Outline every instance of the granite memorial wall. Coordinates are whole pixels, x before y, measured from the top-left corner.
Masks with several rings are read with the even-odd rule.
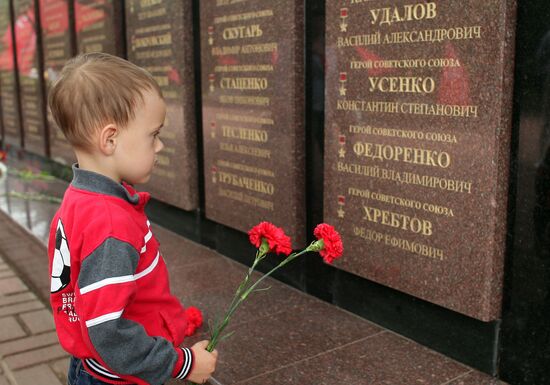
[[[76,41],[77,53],[98,52],[104,52],[123,57],[125,54],[125,35],[123,19],[124,17],[124,5],[122,0],[74,0],[74,6]]]
[[[312,259],[292,267],[290,283],[477,368],[517,383],[548,383],[546,372],[548,324],[542,321],[548,308],[547,229],[547,114],[547,20],[550,10],[543,0],[519,4],[520,16],[516,25],[514,0],[417,1],[343,0],[313,2],[250,0],[97,0],[76,0],[71,22],[71,1],[39,0],[46,85],[54,79],[65,60],[76,52],[102,51],[120,55],[149,70],[161,85],[167,104],[167,119],[160,137],[166,145],[148,189],[163,205],[157,222],[237,259],[251,251],[244,232],[263,219],[284,227],[298,248],[310,240],[313,226],[322,220],[335,225],[345,239],[346,255],[333,267]],[[19,99],[25,115],[34,111],[22,90],[19,98],[17,63],[10,23],[10,1],[0,0],[0,97],[4,144],[22,145]],[[75,158],[53,124],[50,131],[51,158],[68,165]],[[521,34],[517,41],[529,41],[517,56],[513,46],[516,30]],[[514,240],[512,252],[505,244],[507,225]],[[518,106],[524,107],[519,125],[511,121]],[[512,112],[512,91],[516,86],[517,98]],[[504,264],[508,249],[514,263]],[[30,0],[13,1],[17,15],[18,5]],[[40,146],[29,151],[43,155]]]
[[[24,147],[27,151],[42,155],[48,155],[46,112],[41,51],[41,29],[39,25],[37,5],[33,0],[14,0],[14,28],[17,66],[19,77],[19,93],[21,108],[21,123],[23,134]]]
[[[164,149],[157,155],[158,161],[150,181],[144,188],[158,199],[177,207],[190,211],[198,208],[198,173],[195,106],[192,7],[192,1],[188,0],[173,2],[168,0],[150,1],[127,0],[126,8],[127,58],[131,61],[149,71],[161,87],[167,107],[166,118],[161,133]]]
[[[22,146],[22,141],[18,92],[19,92],[15,56],[12,22],[11,9],[9,0],[0,0],[0,93],[1,113],[3,133],[3,143],[18,146]]]
[[[71,14],[70,2],[63,0],[40,0],[40,19],[41,23],[45,89],[47,95],[52,84],[58,77],[64,63],[74,55],[74,35],[70,20]],[[51,111],[47,108],[47,118],[49,133],[49,138],[50,154],[51,158],[60,163],[68,165],[73,164],[76,160],[74,153],[64,135],[51,116]]]
[[[284,228],[294,241],[295,248],[305,243],[304,124],[304,59],[303,52],[304,36],[303,25],[304,5],[302,1],[287,0],[271,2],[263,1],[243,1],[206,0],[200,2],[202,94],[202,112],[205,200],[206,218],[245,232],[261,221],[266,220]]]

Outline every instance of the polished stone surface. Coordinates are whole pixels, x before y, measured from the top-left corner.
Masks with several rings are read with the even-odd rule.
[[[76,45],[78,53],[96,52],[103,52],[123,57],[125,53],[125,46],[123,26],[123,4],[121,0],[75,0],[74,5],[76,40]]]
[[[290,384],[313,385],[346,384],[386,384],[391,385],[428,384],[446,384],[464,373],[465,367],[443,357],[423,347],[388,332],[381,332],[311,358],[305,359],[271,373],[238,383],[238,385],[271,385]]]
[[[516,86],[515,99],[517,120],[514,135],[515,158],[512,167],[516,177],[512,186],[514,193],[510,208],[510,245],[504,307],[505,311],[502,323],[501,373],[503,379],[513,384],[550,384],[550,372],[547,367],[550,360],[550,249],[550,57],[550,2],[543,0],[518,2],[518,26],[516,50]]]
[[[253,294],[236,314],[227,330],[236,333],[218,346],[220,354],[217,370],[210,385],[280,384],[315,385],[339,383],[348,384],[426,384],[430,385],[459,384],[493,384],[491,378],[455,361],[341,309],[307,295],[269,278],[265,283],[269,290]],[[35,164],[11,159],[8,163],[11,174],[0,182],[0,230],[4,235],[0,250],[14,242],[37,251],[23,257],[13,251],[5,257],[24,274],[26,282],[38,289],[43,300],[48,300],[49,292],[45,244],[47,236],[42,225],[35,227],[38,222],[48,223],[59,205],[43,199],[61,197],[68,183],[57,180],[52,181],[24,178],[16,170],[32,169],[39,172]],[[248,268],[207,248],[177,235],[157,225],[153,225],[153,231],[160,244],[160,248],[169,270],[172,290],[185,306],[197,306],[204,312],[205,320],[213,320],[221,315]],[[197,334],[186,341],[187,345],[208,337],[206,322]],[[19,193],[40,192],[42,199],[36,201],[37,195],[11,196],[10,191]],[[18,226],[14,226],[12,219],[40,238],[41,242]],[[250,254],[255,249],[250,245]],[[29,216],[36,220],[29,221]]]
[[[133,0],[125,2],[126,20],[126,31],[128,50],[128,60],[144,68],[152,74],[161,88],[167,107],[167,114],[160,136],[165,148],[157,155],[158,163],[149,182],[143,188],[151,192],[157,199],[188,211],[197,209],[199,204],[198,189],[198,171],[195,102],[196,96],[195,92],[193,28],[192,19],[192,0],[174,1],[164,0],[152,2]]]
[[[67,60],[73,56],[74,52],[74,32],[70,27],[69,3],[64,0],[40,0],[40,17],[41,24],[45,87],[47,96],[52,84],[59,76],[60,71]],[[47,115],[49,132],[50,157],[61,164],[71,165],[77,161],[70,145],[53,119],[51,112],[48,107]]]
[[[0,127],[3,131],[4,143],[17,146],[21,146],[22,142],[19,113],[19,99],[15,68],[15,51],[13,47],[11,27],[10,4],[10,0],[0,0],[0,34],[8,39],[0,40],[0,94],[1,114],[2,120],[0,123]]]
[[[454,380],[449,382],[448,385],[502,385],[506,384],[506,383],[488,376],[484,374],[480,373],[471,372]]]
[[[501,318],[502,287],[505,244],[513,67],[514,1],[421,2],[412,6],[405,0],[390,2],[376,0],[367,2],[326,1],[325,191],[324,207],[325,219],[341,230],[348,251],[336,266],[350,272],[480,320],[487,322]]]
[[[292,239],[296,248],[305,244],[305,179],[304,92],[303,23],[304,5],[303,1],[287,0],[273,2],[255,1],[237,2],[206,0],[200,2],[202,93],[202,119],[204,151],[205,211],[208,219],[245,232],[261,221],[267,220],[284,229]]]
[[[32,234],[45,243],[49,235],[49,229],[50,223],[67,186],[67,183],[56,179],[50,180],[37,179],[31,180],[20,176],[21,172],[39,173],[41,169],[35,165],[28,164],[23,167],[8,167],[8,178],[1,178],[0,189],[0,209],[8,214],[18,223],[24,228],[28,229]]]

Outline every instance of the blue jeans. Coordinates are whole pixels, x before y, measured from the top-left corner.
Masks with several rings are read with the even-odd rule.
[[[71,356],[69,367],[68,376],[68,385],[112,385],[97,379],[88,373],[85,369],[80,359]]]
[[[83,365],[81,360],[74,357],[71,357],[68,374],[68,385],[111,385],[107,383],[97,379],[88,373],[85,369]]]

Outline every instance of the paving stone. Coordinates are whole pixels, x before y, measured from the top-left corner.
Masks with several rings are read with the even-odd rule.
[[[17,277],[8,278],[0,279],[0,293],[3,295],[8,295],[14,293],[23,292],[28,290],[25,284]]]
[[[4,307],[0,307],[0,317],[17,314],[19,313],[23,313],[34,310],[43,309],[44,305],[40,302],[36,300],[32,301],[6,306]]]
[[[51,312],[47,309],[40,310],[22,314],[19,317],[23,322],[33,334],[37,334],[46,331],[55,330],[55,326]]]
[[[0,279],[11,277],[14,277],[15,275],[15,273],[11,270],[3,270],[5,271],[0,271]]]
[[[13,374],[17,382],[17,385],[62,385],[61,381],[57,377],[54,373],[51,368],[46,365],[40,365],[18,371]]]
[[[35,295],[33,293],[29,292],[23,292],[25,293],[16,294],[8,296],[0,296],[0,307],[3,306],[21,303],[32,301],[37,299]]]
[[[32,336],[13,341],[2,343],[0,343],[0,357],[8,356],[14,354],[24,352],[36,348],[59,344],[57,336],[55,332],[49,332],[51,333],[46,333],[36,336]]]
[[[8,317],[0,318],[0,342],[2,342],[26,336],[25,332],[21,326],[13,316]]]
[[[47,347],[13,355],[5,358],[4,359],[9,368],[13,371],[23,368],[59,359],[64,357],[68,357],[68,354],[63,350],[59,344],[55,344]]]
[[[51,366],[53,370],[57,375],[57,376],[61,378],[65,378],[67,375],[69,368],[69,358],[63,358],[52,363]]]

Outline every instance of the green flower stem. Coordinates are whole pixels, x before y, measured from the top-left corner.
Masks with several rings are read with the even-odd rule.
[[[308,252],[313,251],[318,249],[320,241],[315,241],[306,248],[298,253],[291,253],[288,257],[267,273],[265,274],[243,292],[243,289],[247,286],[241,284],[237,293],[239,296],[233,300],[221,324],[216,328],[208,345],[206,350],[210,352],[214,350],[219,341],[219,337],[228,324],[232,316],[237,309],[263,280],[273,274],[277,270],[298,257]],[[263,256],[260,258],[256,258],[255,262],[251,268],[245,280],[247,283],[253,269],[261,259]]]
[[[277,270],[298,257],[308,252],[321,250],[324,246],[323,239],[313,242],[305,249],[297,253],[292,253],[275,267],[261,277],[253,284],[250,287],[246,288],[247,285],[257,264],[266,256],[269,250],[268,246],[266,250],[266,243],[264,239],[261,246],[257,251],[255,259],[246,276],[239,286],[222,322],[216,326],[216,330],[213,331],[210,341],[206,349],[207,351],[212,352],[220,341],[220,337],[223,332],[229,323],[232,316],[237,309],[263,280],[271,275]],[[199,385],[192,382],[189,383],[192,385]]]
[[[312,246],[315,242],[309,246],[305,249],[297,253],[291,253],[288,257],[267,273],[262,276],[251,286],[242,294],[240,302],[244,301],[250,293],[252,293],[255,288],[266,278],[273,274],[275,271],[284,266],[298,257],[308,252],[312,251]]]
[[[219,341],[219,337],[225,328],[227,326],[232,315],[236,310],[242,301],[241,300],[241,293],[246,287],[255,268],[260,261],[264,259],[267,254],[269,247],[265,248],[263,242],[261,246],[257,251],[255,259],[252,265],[249,269],[247,274],[244,279],[239,286],[235,294],[223,320],[220,325],[216,325],[216,329],[212,333],[209,344],[206,350],[212,352]]]

